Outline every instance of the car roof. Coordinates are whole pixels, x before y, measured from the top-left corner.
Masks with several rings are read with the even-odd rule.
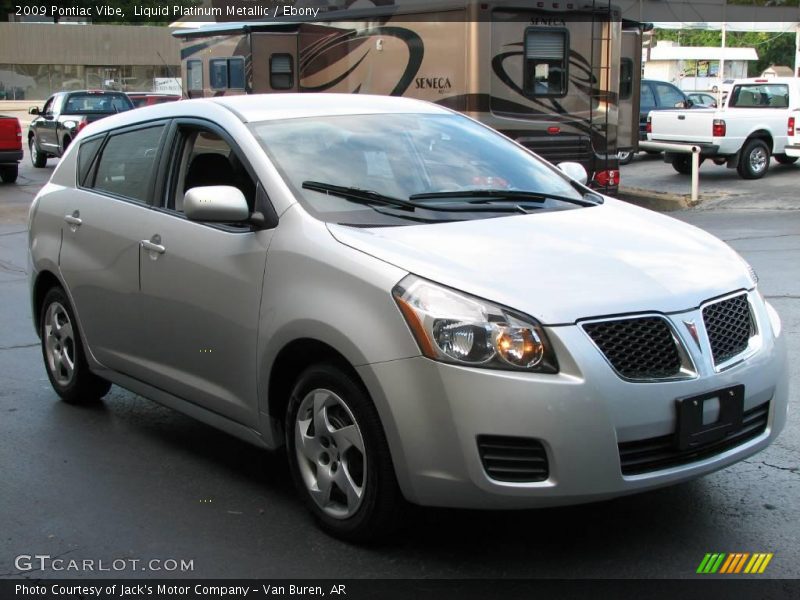
[[[236,114],[245,122],[318,116],[402,113],[417,113],[446,114],[448,111],[431,103],[407,98],[361,94],[342,94],[303,93],[299,94],[261,94],[217,97],[208,100],[227,108]]]
[[[450,110],[428,102],[405,98],[359,94],[340,94],[302,93],[298,94],[269,94],[243,95],[185,100],[178,102],[163,103],[122,112],[89,125],[86,129],[92,133],[158,119],[185,117],[210,117],[225,109],[244,123],[273,120],[321,116],[382,114],[404,113],[409,114],[453,114]]]

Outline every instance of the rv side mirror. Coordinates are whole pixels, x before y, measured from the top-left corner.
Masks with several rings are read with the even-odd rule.
[[[224,222],[244,222],[251,216],[245,197],[239,189],[231,186],[202,186],[189,189],[184,196],[183,207],[184,213],[188,219],[195,221]]]
[[[40,113],[39,108],[34,106],[35,107],[30,107],[28,111],[28,114],[35,115],[39,115]]]
[[[580,163],[572,162],[562,162],[557,165],[560,170],[572,179],[578,181],[581,185],[586,185],[588,178],[588,174],[585,168]]]

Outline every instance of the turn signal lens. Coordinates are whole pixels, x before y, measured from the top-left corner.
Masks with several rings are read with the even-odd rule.
[[[542,327],[533,319],[491,303],[410,275],[393,288],[393,295],[423,354],[431,359],[463,365],[553,373],[558,372],[556,359],[549,347]]]

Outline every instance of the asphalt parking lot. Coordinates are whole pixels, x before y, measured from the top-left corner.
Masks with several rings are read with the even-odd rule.
[[[48,169],[34,170],[26,160],[17,185],[0,185],[0,445],[4,480],[0,488],[0,577],[58,577],[77,573],[20,571],[14,565],[16,555],[47,555],[69,559],[181,559],[193,561],[193,572],[152,572],[129,569],[94,576],[163,577],[362,578],[691,577],[706,552],[774,552],[766,577],[799,577],[800,503],[800,217],[800,166],[775,168],[763,181],[742,182],[733,171],[704,165],[700,183],[711,198],[698,208],[671,214],[725,239],[753,264],[761,278],[761,290],[780,312],[789,343],[792,385],[789,422],[780,439],[767,450],[739,464],[696,481],[649,493],[586,506],[515,512],[488,512],[420,509],[392,543],[366,548],[343,544],[318,531],[295,496],[283,455],[264,452],[182,415],[116,387],[98,407],[72,407],[58,401],[47,380],[30,316],[26,275],[26,215],[28,205],[57,162],[51,159]],[[643,157],[622,170],[623,181],[688,190],[688,181],[674,173],[669,165]]]

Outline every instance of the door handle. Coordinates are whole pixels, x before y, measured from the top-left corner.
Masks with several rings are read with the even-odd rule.
[[[149,240],[141,240],[140,243],[141,247],[151,253],[151,258],[155,258],[155,254],[164,254],[166,250],[165,246],[161,245],[161,239],[160,235],[156,234]]]
[[[678,120],[685,120],[685,115],[679,115],[678,118]]]
[[[77,211],[72,215],[65,215],[64,220],[67,223],[75,227],[82,225],[82,219],[79,218]]]

